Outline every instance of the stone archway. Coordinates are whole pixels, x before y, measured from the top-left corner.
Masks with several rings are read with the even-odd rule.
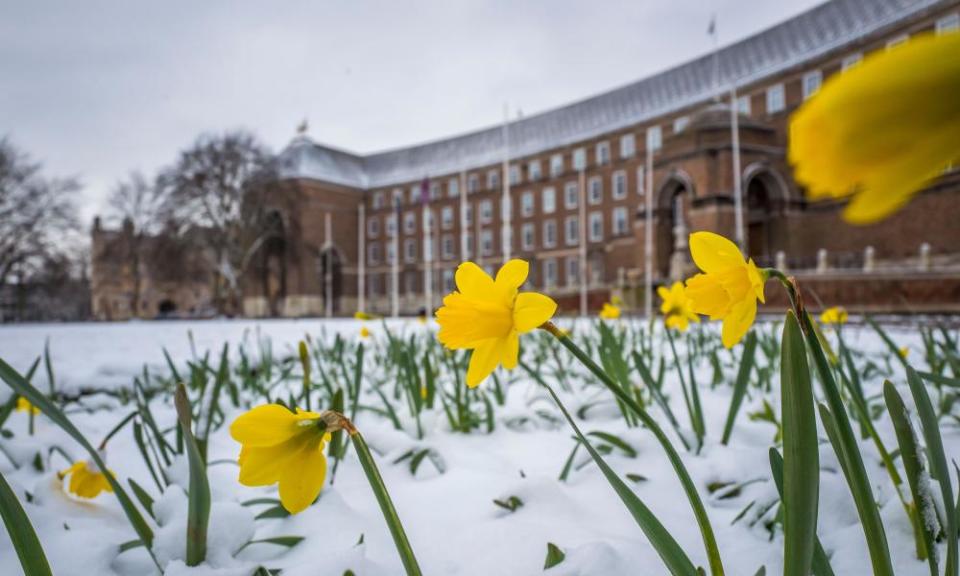
[[[339,304],[343,293],[343,258],[339,249],[332,245],[328,245],[321,250],[319,257],[319,268],[321,292],[325,311],[329,310],[332,315],[336,315],[340,308]]]
[[[747,167],[744,173],[743,183],[745,195],[744,202],[744,223],[746,227],[747,255],[759,265],[765,267],[774,266],[776,252],[786,248],[785,235],[782,225],[783,212],[787,197],[787,188],[781,176],[767,165],[758,163]]]
[[[660,278],[681,279],[685,277],[689,266],[688,236],[689,232],[688,213],[695,192],[692,180],[684,171],[673,171],[660,187],[657,196],[657,222],[655,231],[656,259],[656,272]]]
[[[262,262],[261,267],[261,281],[263,294],[267,304],[267,311],[270,316],[281,316],[287,293],[287,249],[286,228],[283,217],[277,210],[268,213],[265,220],[264,239],[261,251]]]

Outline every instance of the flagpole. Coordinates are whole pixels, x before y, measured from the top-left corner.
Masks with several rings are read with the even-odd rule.
[[[647,319],[652,318],[653,278],[653,222],[652,218],[653,206],[653,150],[649,138],[647,138],[646,150],[645,175],[645,227],[644,231],[645,239],[644,251],[645,255],[645,273],[644,277],[645,289],[645,315]]]
[[[326,253],[325,280],[325,290],[326,294],[325,311],[326,317],[329,318],[333,316],[333,295],[332,291],[333,285],[333,274],[332,270],[333,264],[332,227],[332,221],[331,214],[328,210],[324,215],[325,223],[325,240],[324,249]]]
[[[365,205],[362,201],[359,206],[358,239],[359,254],[358,255],[358,275],[357,280],[358,302],[358,311],[365,311],[365,284],[366,264],[365,259],[366,255],[365,236],[366,229],[365,210]]]
[[[579,247],[580,275],[580,313],[581,317],[586,317],[588,312],[587,299],[587,272],[586,268],[587,256],[587,246],[588,232],[586,228],[586,191],[585,168],[582,166],[579,171],[579,239],[580,243]]]
[[[731,106],[730,104],[733,173],[735,220],[735,234],[736,242],[742,252],[746,252],[746,240],[743,217],[740,146],[739,139],[739,114],[737,108],[737,95],[735,84],[730,90]]]
[[[429,317],[432,312],[433,289],[432,282],[432,264],[433,260],[432,231],[432,224],[429,205],[426,199],[429,193],[429,185],[428,180],[425,180],[423,185],[425,192],[422,193],[424,198],[422,212],[424,236],[424,242],[423,246],[424,256],[424,284],[425,306],[425,314]]]
[[[461,235],[460,240],[461,247],[460,252],[460,262],[467,261],[469,251],[468,242],[467,200],[466,181],[466,170],[461,170],[459,177],[459,183],[458,188],[459,192],[460,218],[460,231]]]
[[[511,233],[512,211],[509,169],[510,156],[509,147],[509,117],[508,106],[504,102],[504,120],[502,128],[504,151],[502,173],[501,228],[501,243],[504,264],[511,259]]]
[[[391,300],[392,316],[395,318],[399,316],[399,291],[398,287],[399,277],[399,237],[400,215],[400,200],[394,197],[394,222],[392,243],[393,251],[391,266],[391,275],[392,281]]]

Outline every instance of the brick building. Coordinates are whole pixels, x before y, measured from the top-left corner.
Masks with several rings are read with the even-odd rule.
[[[262,263],[246,282],[244,312],[250,316],[349,314],[361,306],[370,312],[411,314],[426,308],[427,277],[432,278],[433,307],[452,288],[456,264],[470,258],[493,272],[503,260],[505,238],[511,255],[531,261],[530,285],[556,298],[564,311],[576,311],[584,273],[592,308],[616,292],[632,306],[642,306],[648,221],[653,244],[649,264],[655,284],[686,276],[691,270],[685,237],[692,230],[713,230],[732,238],[735,234],[733,141],[738,137],[746,251],[760,264],[777,264],[804,278],[831,302],[876,309],[943,310],[960,307],[960,171],[951,170],[894,216],[878,225],[852,226],[842,222],[840,201],[810,202],[792,178],[785,158],[787,117],[828,78],[858,64],[863,57],[921,33],[955,33],[960,26],[960,0],[834,0],[713,53],[617,89],[569,105],[498,126],[419,145],[363,156],[321,145],[300,134],[280,154],[281,189],[273,198],[278,237],[263,249]]]

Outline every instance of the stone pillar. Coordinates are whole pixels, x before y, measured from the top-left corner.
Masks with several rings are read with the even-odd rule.
[[[825,248],[820,248],[817,253],[817,259],[816,272],[819,274],[824,273],[828,270],[829,266],[828,259],[828,252]]]
[[[873,246],[867,246],[864,251],[863,271],[867,273],[874,271],[875,267],[875,250]]]
[[[670,269],[670,278],[675,281],[684,279],[688,268],[687,264],[689,260],[688,237],[686,225],[681,218],[677,223],[673,230],[674,240],[674,248],[671,256]]]
[[[781,250],[776,252],[775,257],[775,267],[782,272],[786,272],[787,270],[786,256],[784,251]]]
[[[921,244],[919,251],[919,269],[922,271],[929,271],[931,267],[931,247],[929,243],[925,242]]]

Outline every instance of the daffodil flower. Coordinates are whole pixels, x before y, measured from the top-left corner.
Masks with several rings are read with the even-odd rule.
[[[366,326],[362,326],[359,334],[361,338],[365,339],[370,337],[371,333],[367,327]]]
[[[358,320],[375,320],[380,318],[379,316],[361,311],[356,311],[353,317]]]
[[[529,270],[528,262],[517,259],[504,263],[493,280],[482,268],[472,262],[464,262],[458,268],[455,275],[457,290],[444,298],[443,305],[435,314],[439,325],[438,340],[449,349],[473,349],[466,378],[468,386],[475,387],[501,364],[508,369],[516,368],[519,351],[519,335],[532,330],[551,319],[558,305],[547,296],[532,292],[518,293],[518,289],[526,280]]]
[[[835,306],[825,310],[821,315],[820,318],[821,323],[826,324],[842,325],[846,323],[848,319],[848,313],[843,307]]]
[[[81,460],[74,463],[65,470],[58,472],[58,476],[61,480],[68,476],[70,477],[68,488],[69,492],[79,497],[92,500],[102,492],[114,492],[105,474],[95,463]],[[108,469],[107,473],[114,475]]]
[[[806,187],[810,199],[853,197],[843,213],[847,221],[859,224],[871,223],[886,217],[904,205],[913,195],[940,175],[947,166],[960,158],[960,34],[918,36],[901,45],[869,56],[858,67],[836,75],[812,98],[793,115],[789,129],[789,161],[794,166],[796,181]]]
[[[694,276],[686,281],[686,294],[691,299],[693,312],[709,316],[711,320],[723,319],[722,342],[726,348],[731,348],[741,340],[755,320],[757,309],[757,301],[764,302],[764,285],[768,274],[757,268],[752,259],[747,261],[733,242],[715,233],[700,231],[690,235],[689,244],[693,261],[703,273]]]
[[[658,287],[657,292],[662,300],[660,309],[664,317],[665,323],[668,328],[673,328],[683,332],[687,330],[690,322],[700,323],[699,316],[693,311],[691,299],[687,294],[683,283],[678,281],[668,288],[664,286]]]
[[[621,315],[621,311],[620,307],[613,303],[608,302],[604,303],[599,314],[599,318],[606,320],[612,320],[619,319]]]
[[[281,503],[288,512],[295,514],[307,508],[319,495],[325,480],[327,464],[323,449],[330,438],[320,414],[298,409],[295,413],[279,404],[266,404],[254,408],[238,417],[230,426],[230,433],[234,440],[242,444],[239,460],[240,467],[239,482],[250,487],[278,484]]]
[[[898,349],[898,352],[901,358],[906,359],[910,352],[910,348],[905,346]]]
[[[17,399],[16,410],[18,411],[31,413],[35,415],[40,413],[42,411],[31,403],[26,398],[21,396]]]

